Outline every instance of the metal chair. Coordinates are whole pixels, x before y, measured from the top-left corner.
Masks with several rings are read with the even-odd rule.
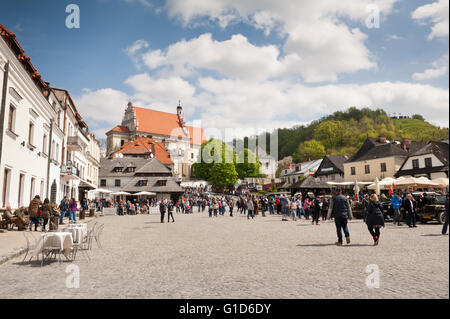
[[[22,263],[24,263],[27,257],[29,252],[35,247],[36,247],[37,242],[36,238],[32,235],[32,233],[28,231],[24,231],[23,234],[27,243],[27,245],[24,258],[23,257]],[[32,260],[33,256],[32,255],[28,261],[29,262]],[[39,258],[39,254],[35,257]]]
[[[82,240],[81,242],[77,243],[73,243],[72,258],[73,262],[76,258],[77,253],[80,249],[88,261],[90,261],[90,258],[88,252],[87,254],[87,250],[90,250],[90,248],[92,240],[93,234],[92,236],[93,231],[94,230],[90,229],[87,234]]]
[[[104,228],[104,224],[101,224],[97,229],[95,235],[94,233],[94,237],[96,241],[99,248],[103,248],[102,247],[100,239],[102,233]]]

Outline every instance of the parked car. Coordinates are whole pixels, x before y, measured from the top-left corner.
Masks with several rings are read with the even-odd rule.
[[[439,195],[431,199],[432,203],[424,206],[423,210],[417,212],[417,216],[419,220],[423,223],[425,223],[433,220],[437,220],[442,225],[445,221],[445,203],[446,195]]]

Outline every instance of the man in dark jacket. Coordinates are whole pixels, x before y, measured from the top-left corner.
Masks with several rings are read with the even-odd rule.
[[[38,223],[39,225],[40,215],[40,211],[42,204],[41,200],[39,195],[36,195],[34,199],[30,202],[29,208],[30,224],[30,231],[32,230],[32,226],[34,223],[35,227],[35,231],[37,231]]]
[[[343,230],[345,235],[347,244],[350,244],[350,236],[347,224],[348,220],[352,220],[353,217],[350,203],[348,199],[343,195],[341,190],[334,188],[333,191],[333,196],[330,202],[328,213],[328,220],[333,213],[337,232],[338,240],[335,244],[339,246],[343,245],[342,230]]]
[[[403,202],[403,206],[406,213],[407,217],[408,226],[411,228],[412,227],[417,227],[416,224],[416,204],[414,200],[413,199],[411,194],[408,194],[406,198]]]
[[[173,214],[174,206],[175,206],[173,202],[170,200],[168,203],[167,209],[168,213],[168,223],[170,223],[170,217],[172,218],[172,222],[174,222],[174,218]]]
[[[166,210],[166,204],[164,199],[162,202],[161,200],[160,207],[161,219],[161,223],[164,223],[164,218]]]

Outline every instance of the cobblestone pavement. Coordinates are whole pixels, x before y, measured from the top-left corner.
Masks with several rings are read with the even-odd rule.
[[[103,248],[94,247],[90,254],[92,259],[89,263],[80,253],[75,264],[80,267],[80,289],[66,289],[66,268],[71,262],[52,263],[41,268],[39,264],[20,265],[21,257],[17,257],[0,266],[0,298],[353,298],[449,298],[449,237],[440,235],[441,226],[429,224],[413,228],[393,226],[389,224],[383,229],[379,246],[372,246],[372,240],[364,224],[359,220],[351,221],[349,225],[352,243],[341,247],[335,247],[336,237],[334,223],[325,222],[318,226],[312,226],[307,220],[282,222],[280,216],[258,217],[248,221],[244,216],[209,218],[205,212],[187,215],[175,214],[176,223],[159,223],[159,215],[114,216],[102,217],[99,221],[105,224]],[[380,289],[369,289],[366,285],[366,266],[374,263],[380,268]]]

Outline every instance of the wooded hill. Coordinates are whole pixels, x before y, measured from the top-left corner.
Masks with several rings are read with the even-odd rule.
[[[356,152],[368,137],[386,136],[387,140],[400,140],[408,138],[414,141],[436,141],[449,138],[449,129],[435,126],[425,121],[423,117],[417,114],[409,118],[390,118],[383,109],[372,110],[367,108],[361,109],[353,107],[344,112],[339,111],[305,125],[297,126],[287,129],[278,129],[278,158],[282,159],[288,156],[292,156],[294,162],[302,162],[311,159],[321,159],[325,154],[336,155],[340,154],[350,156]],[[248,145],[248,139],[259,139],[254,136],[237,142]],[[270,141],[267,136],[266,142]],[[267,146],[269,153],[271,149]]]

